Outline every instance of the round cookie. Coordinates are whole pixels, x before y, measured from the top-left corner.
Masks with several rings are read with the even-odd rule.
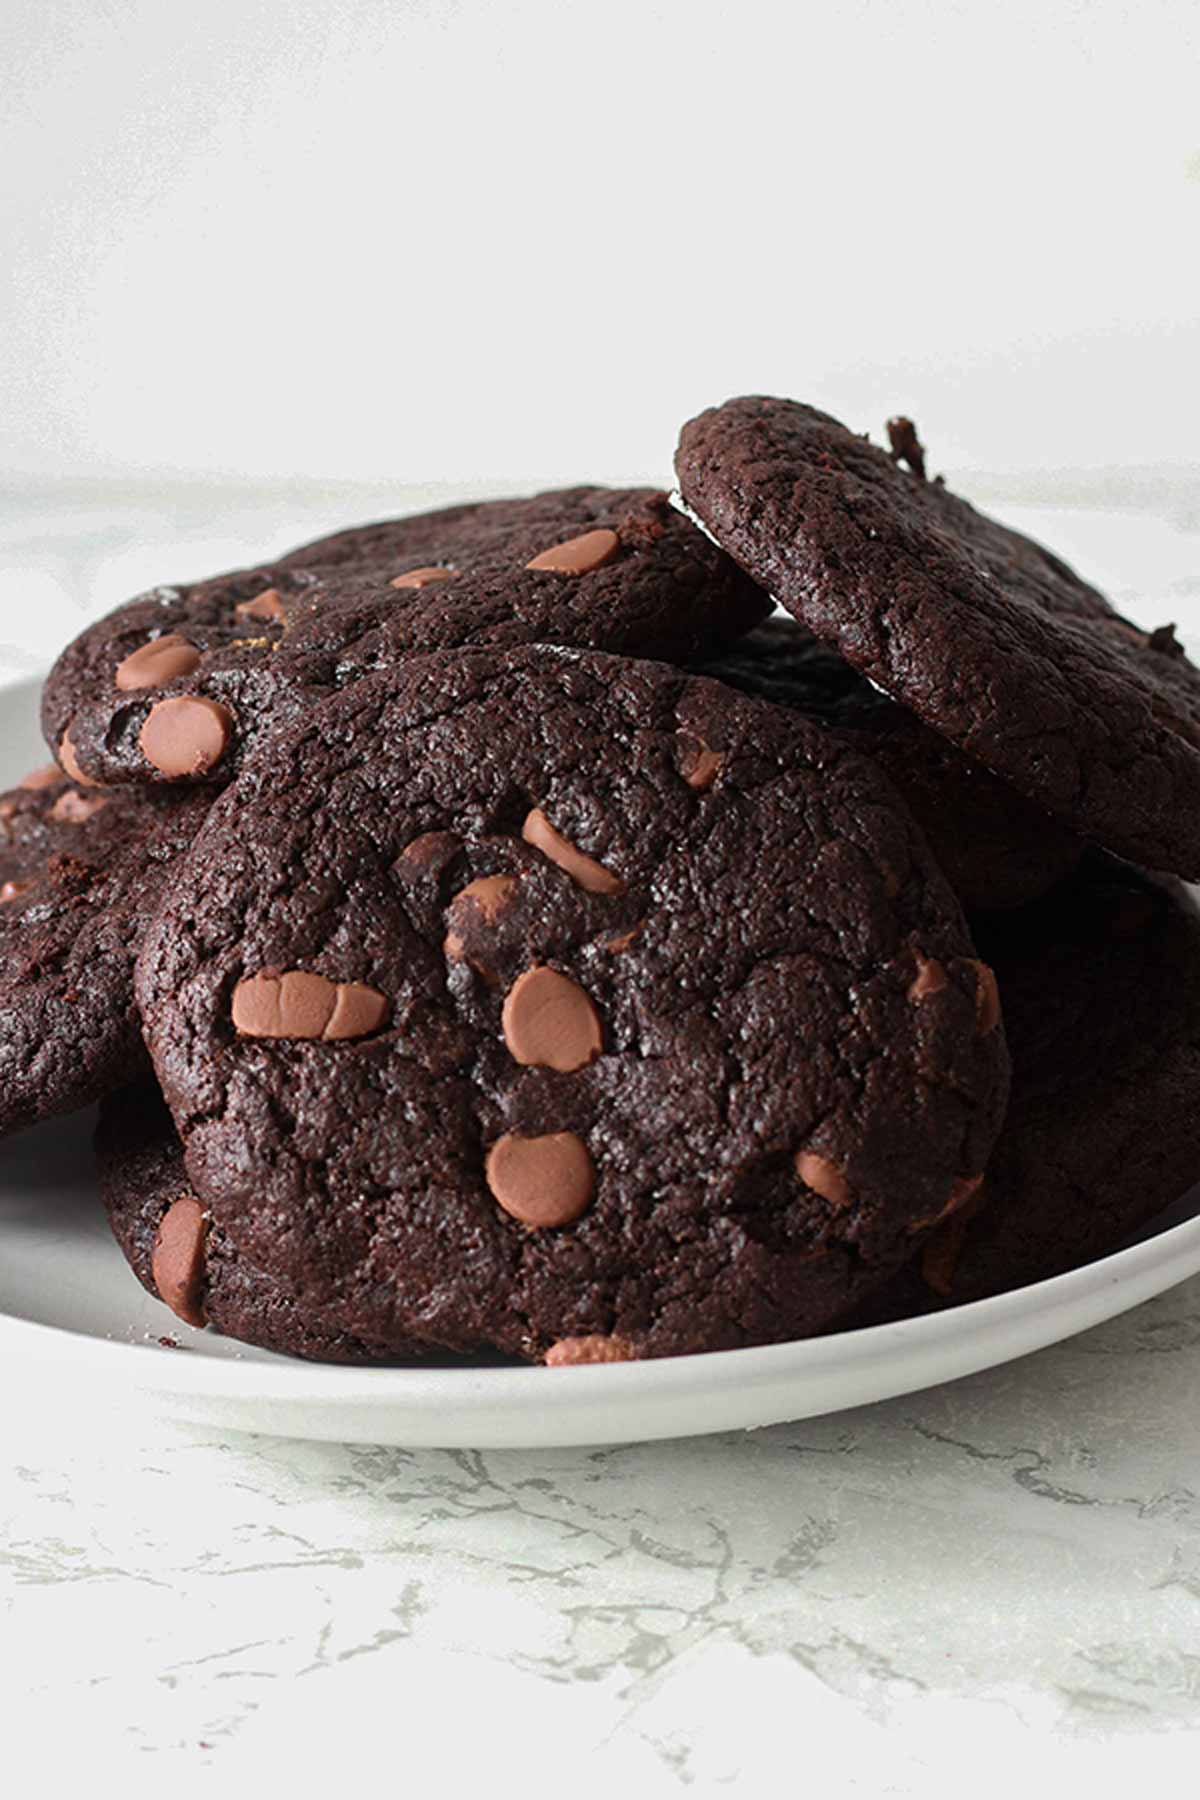
[[[353,1335],[378,1343],[497,1350],[554,1362],[679,1353],[787,1338],[829,1327],[977,1185],[1004,1109],[1007,1065],[994,983],[972,947],[956,902],[895,790],[836,734],[674,668],[591,653],[529,649],[430,655],[336,695],[254,761],[217,804],[144,945],[137,987],[156,1068],[184,1142],[190,1184],[251,1262]]]
[[[46,685],[43,712],[45,736],[68,774],[101,783],[227,782],[253,744],[311,704],[315,691],[329,691],[416,652],[465,644],[560,643],[682,660],[722,647],[770,610],[765,596],[657,491],[575,488],[514,500],[467,505],[338,533],[264,566],[181,588],[162,588],[123,606],[85,631],[60,657]]]
[[[360,1363],[383,1361],[396,1354],[356,1339],[301,1308],[281,1283],[246,1265],[229,1236],[189,1192],[180,1140],[156,1084],[149,1079],[113,1094],[103,1102],[95,1141],[101,1194],[116,1241],[144,1288],[194,1329],[209,1325],[223,1334],[272,1351],[331,1362]]]
[[[900,437],[897,451],[917,466],[909,468],[813,407],[771,398],[741,398],[702,414],[684,427],[676,458],[684,501],[724,548],[810,630],[936,731],[1079,833],[1139,862],[1192,877],[1200,876],[1200,675],[1167,626],[1148,635],[1117,615],[1103,596],[1035,542],[1000,525],[918,472],[923,461]]]
[[[784,614],[752,630],[721,656],[698,665],[698,669],[744,691],[790,707],[845,732],[882,766],[907,802],[951,884],[968,910],[1010,909],[1036,899],[1072,871],[1083,855],[1084,843],[1010,785],[971,760],[864,679],[839,656]]]
[[[1188,891],[1094,854],[1071,879],[1038,906],[980,927],[980,948],[992,958],[1003,1001],[1013,1068],[1010,1110],[981,1190],[970,1205],[930,1236],[913,1265],[870,1310],[871,1321],[979,1299],[1058,1274],[1108,1254],[1200,1180],[1200,912]]]
[[[28,777],[24,785],[0,796],[0,1135],[86,1105],[145,1068],[145,1055],[133,995],[133,968],[138,941],[172,863],[190,843],[207,811],[206,795],[106,793],[72,784],[53,766]]]

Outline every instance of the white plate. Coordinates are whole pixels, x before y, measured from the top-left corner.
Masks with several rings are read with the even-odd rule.
[[[968,1374],[1041,1348],[1123,1312],[1200,1270],[1200,1193],[1172,1209],[1142,1241],[1103,1260],[1047,1282],[942,1314],[806,1342],[636,1364],[558,1370],[466,1365],[350,1370],[291,1361],[185,1327],[141,1290],[109,1237],[95,1191],[90,1152],[91,1117],[55,1122],[0,1145],[0,1356],[27,1378],[35,1361],[48,1379],[98,1389],[109,1406],[122,1396],[203,1424],[282,1435],[416,1447],[525,1447],[643,1441],[791,1421],[856,1406]],[[0,787],[46,758],[36,728],[37,685],[29,683],[0,692]]]

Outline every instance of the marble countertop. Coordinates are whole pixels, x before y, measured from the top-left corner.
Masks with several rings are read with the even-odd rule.
[[[1055,1776],[1106,1794],[1116,1771],[1146,1784],[1192,1768],[1200,1709],[1200,1278],[1085,1336],[1012,1365],[901,1400],[792,1427],[651,1446],[551,1452],[412,1452],[209,1435],[147,1418],[47,1409],[9,1370],[0,1407],[7,1449],[0,1475],[0,1581],[5,1755],[152,1769],[172,1784],[181,1770],[281,1777],[343,1772],[346,1742],[358,1767],[424,1773],[441,1793],[484,1793],[787,1794],[928,1796],[1050,1791]]]
[[[6,1771],[120,1775],[134,1785],[221,1778],[349,1785],[361,1770],[407,1791],[665,1795],[986,1795],[1090,1784],[1090,1793],[1192,1780],[1200,1696],[1200,1278],[1085,1336],[1009,1366],[868,1409],[756,1433],[639,1447],[549,1452],[411,1452],[215,1435],[151,1416],[48,1397],[27,1368],[6,1368],[0,1387],[0,1710]],[[36,668],[88,614],[159,575],[197,573],[409,496],[240,493],[226,503],[165,487],[127,495],[74,491],[9,494],[0,523],[0,670]],[[1054,543],[1138,612],[1200,622],[1195,474],[1143,473],[973,486],[1022,524],[1055,507]]]

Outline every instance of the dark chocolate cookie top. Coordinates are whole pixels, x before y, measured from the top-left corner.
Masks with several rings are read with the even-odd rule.
[[[209,1325],[223,1334],[272,1351],[331,1362],[358,1363],[379,1361],[395,1354],[355,1339],[302,1306],[280,1282],[247,1265],[221,1225],[189,1191],[180,1140],[156,1084],[149,1078],[105,1099],[95,1140],[101,1195],[116,1241],[143,1286],[193,1329]]]
[[[770,604],[742,572],[653,489],[613,490],[592,487],[464,506],[350,530],[316,542],[274,563],[186,587],[157,589],[98,621],[64,652],[47,682],[42,720],[48,741],[69,773],[105,783],[227,782],[254,743],[325,693],[413,653],[474,642],[501,645],[547,642],[683,660],[722,647],[764,615]]]
[[[980,1298],[1058,1274],[1110,1252],[1200,1181],[1200,917],[1188,891],[1093,854],[1074,877],[1043,902],[1008,918],[994,918],[980,926],[980,947],[992,957],[1002,996],[1013,1068],[1010,1112],[976,1200],[929,1238],[910,1271],[872,1311],[890,1317]]]
[[[968,910],[1010,909],[1036,899],[1074,869],[1084,851],[1084,843],[1056,820],[887,697],[791,618],[780,614],[747,634],[721,656],[698,665],[698,669],[743,691],[792,708],[850,734],[851,741],[880,764],[906,800],[949,881]]]
[[[104,794],[69,782],[52,766],[0,797],[0,1134],[88,1104],[145,1068],[145,1058],[133,995],[133,966],[140,935],[172,863],[189,844],[208,809],[205,795]]]
[[[551,1361],[722,1348],[823,1330],[977,1185],[1004,1109],[1006,1062],[994,980],[977,958],[955,901],[894,789],[838,736],[723,687],[659,665],[570,650],[438,653],[352,686],[275,740],[219,801],[144,945],[138,988],[155,1065],[184,1141],[190,1185],[248,1261],[370,1343],[496,1349]]]
[[[946,738],[1076,831],[1136,860],[1189,876],[1200,876],[1200,675],[1167,626],[1148,635],[1117,615],[1103,596],[1041,545],[997,523],[818,410],[785,399],[741,398],[702,414],[683,428],[676,466],[684,500],[726,550],[810,630]]]

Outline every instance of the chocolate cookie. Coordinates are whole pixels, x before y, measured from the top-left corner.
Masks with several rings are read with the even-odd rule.
[[[994,980],[976,956],[955,900],[894,789],[839,736],[716,684],[659,665],[579,652],[533,649],[429,655],[331,698],[251,764],[217,804],[145,943],[137,984],[153,1058],[185,1146],[190,1186],[249,1262],[353,1335],[377,1344],[496,1349],[550,1362],[677,1353],[780,1339],[826,1328],[977,1187],[1004,1108],[1006,1063]]]
[[[980,926],[980,946],[992,959],[1002,995],[1013,1067],[1010,1111],[981,1189],[971,1204],[929,1238],[914,1265],[872,1309],[872,1317],[894,1317],[984,1297],[1055,1275],[1109,1253],[1200,1180],[1200,914],[1187,891],[1095,855],[1060,890],[1033,908]]]
[[[952,885],[967,909],[1006,909],[1022,905],[1045,893],[1077,865],[1084,850],[1083,842],[1013,788],[967,757],[864,679],[834,651],[782,614],[753,630],[720,657],[698,665],[700,670],[751,694],[791,707],[851,735],[851,740],[881,765],[906,800]]]
[[[384,1360],[395,1353],[359,1341],[304,1310],[280,1282],[246,1264],[228,1235],[189,1191],[179,1138],[156,1084],[149,1079],[105,1099],[96,1138],[101,1194],[116,1240],[142,1285],[187,1324],[197,1329],[210,1324],[222,1334],[275,1351],[326,1361],[356,1363]]]
[[[770,604],[739,569],[652,489],[575,488],[518,500],[469,505],[339,533],[265,566],[182,588],[158,589],[100,620],[63,652],[47,683],[42,720],[48,740],[68,774],[103,783],[227,782],[252,744],[325,693],[415,652],[464,644],[562,643],[682,660],[722,646],[763,616]]]
[[[940,734],[1081,834],[1144,864],[1200,877],[1200,675],[1167,626],[1148,635],[1117,615],[1103,596],[1035,542],[996,523],[918,472],[923,461],[901,436],[897,448],[916,468],[908,467],[814,408],[783,400],[744,397],[703,414],[684,427],[676,462],[683,498],[725,548],[804,625]]]
[[[0,1134],[85,1105],[146,1067],[133,994],[133,967],[138,941],[172,863],[189,844],[207,810],[205,795],[104,794],[71,784],[54,766],[31,775],[23,785],[0,797]]]

